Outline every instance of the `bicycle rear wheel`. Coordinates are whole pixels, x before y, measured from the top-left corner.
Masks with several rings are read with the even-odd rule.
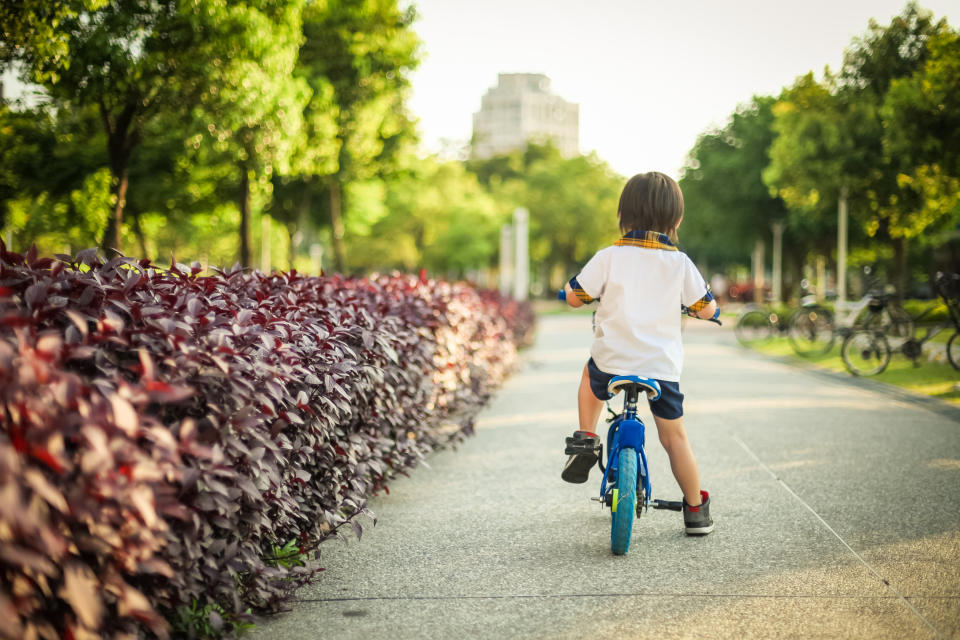
[[[950,338],[947,344],[947,356],[950,363],[956,370],[960,371],[960,339],[958,339],[960,333],[955,332]]]
[[[738,318],[734,328],[735,336],[742,346],[750,346],[765,342],[771,338],[773,333],[773,329],[768,312],[761,309],[749,309],[741,314]]]
[[[834,326],[832,314],[827,308],[817,305],[801,308],[790,318],[789,340],[795,352],[799,355],[807,357],[814,357],[826,354],[832,348],[834,341]]]
[[[847,336],[843,343],[841,351],[843,362],[851,374],[859,376],[870,376],[882,373],[890,362],[891,350],[888,342],[882,333],[871,330],[855,330]]]
[[[637,470],[637,454],[633,448],[624,448],[620,450],[618,461],[617,479],[611,509],[612,516],[611,533],[611,548],[614,555],[625,555],[629,548],[636,506]]]

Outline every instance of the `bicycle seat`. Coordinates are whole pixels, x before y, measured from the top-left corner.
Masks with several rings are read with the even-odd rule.
[[[631,385],[636,385],[647,394],[649,400],[654,401],[658,400],[661,394],[660,384],[654,379],[650,379],[632,375],[627,375],[623,376],[615,376],[608,382],[607,389],[609,393],[616,394],[621,390]]]

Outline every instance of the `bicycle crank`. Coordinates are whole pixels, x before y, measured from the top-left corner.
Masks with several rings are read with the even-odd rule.
[[[922,355],[922,344],[917,340],[912,338],[905,341],[901,347],[903,355],[907,358],[915,361]]]

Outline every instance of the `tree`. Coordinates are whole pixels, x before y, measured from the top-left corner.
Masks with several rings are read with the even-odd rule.
[[[64,20],[76,18],[80,13],[94,11],[104,6],[108,0],[22,0],[18,2],[9,2],[0,4],[0,32],[3,36],[0,40],[0,69],[12,62],[36,57],[51,60],[54,64],[51,69],[64,62],[69,53],[69,34],[59,27]]]
[[[774,98],[757,96],[748,103],[739,107],[724,128],[701,134],[689,155],[679,182],[684,194],[685,208],[688,213],[680,234],[686,251],[701,261],[726,266],[746,264],[757,240],[766,238],[773,223],[784,221],[787,215],[786,205],[778,195],[771,195],[762,178],[762,173],[769,163],[769,151],[774,139],[773,112]]]
[[[405,107],[410,86],[409,75],[419,62],[420,41],[411,28],[416,16],[413,7],[401,10],[396,0],[328,0],[326,7],[314,6],[307,11],[303,27],[305,40],[300,52],[300,64],[306,77],[325,78],[333,90],[338,148],[334,172],[321,176],[325,183],[333,242],[335,268],[341,271],[346,269],[347,261],[344,241],[345,229],[343,212],[350,208],[344,202],[347,184],[391,171],[410,149],[415,139],[412,120]]]
[[[947,30],[930,37],[926,42],[929,54],[923,67],[908,77],[894,79],[885,95],[881,113],[884,124],[884,150],[896,170],[898,191],[884,215],[891,220],[891,226],[906,237],[919,238],[935,230],[953,226],[960,214],[960,75],[960,33]]]
[[[33,244],[50,253],[63,252],[66,246],[85,247],[96,244],[106,222],[110,197],[110,173],[104,167],[104,148],[96,110],[89,109],[76,113],[56,111],[45,105],[19,111],[0,104],[0,229],[5,229],[22,246]]]
[[[270,0],[224,3],[213,0],[197,0],[189,10],[192,23],[199,33],[197,57],[208,70],[208,88],[201,95],[194,117],[204,131],[194,139],[210,143],[213,149],[223,160],[236,168],[237,201],[240,214],[240,264],[250,266],[250,230],[252,183],[269,192],[273,173],[288,173],[302,138],[304,111],[311,98],[311,89],[303,78],[293,74],[301,40],[303,0],[279,3]]]
[[[776,117],[774,127],[778,136],[771,149],[771,165],[764,175],[765,181],[792,207],[812,217],[816,227],[825,228],[827,215],[844,187],[848,191],[851,215],[871,237],[879,235],[890,240],[894,253],[894,270],[899,291],[903,292],[906,254],[904,241],[912,232],[894,212],[899,210],[901,183],[896,161],[887,153],[884,143],[886,133],[880,113],[887,92],[896,79],[909,77],[924,66],[928,52],[926,41],[946,29],[946,21],[934,22],[931,15],[912,3],[885,28],[871,20],[868,33],[854,41],[845,54],[843,66],[838,75],[827,72],[823,83],[816,82],[811,74],[801,78],[783,93],[774,110]]]
[[[502,204],[504,219],[518,205],[527,208],[530,215],[530,260],[537,268],[538,279],[552,289],[574,274],[597,250],[611,243],[619,236],[617,225],[617,207],[624,180],[595,155],[564,157],[551,142],[543,144],[529,143],[525,149],[483,160],[471,161],[468,166]]]
[[[5,61],[19,63],[26,80],[40,84],[60,109],[79,111],[91,106],[98,110],[104,132],[111,179],[112,212],[103,239],[104,248],[121,249],[120,235],[129,184],[129,166],[131,155],[140,143],[145,124],[160,111],[184,99],[184,88],[177,73],[177,66],[189,47],[191,31],[183,25],[174,0],[118,0],[114,2],[80,0],[73,2],[38,3],[21,17],[18,42],[4,50]],[[50,42],[44,40],[48,19],[53,21],[55,36]]]
[[[367,270],[401,269],[412,272],[424,267],[432,273],[453,277],[463,277],[471,272],[491,266],[498,247],[499,227],[504,217],[504,209],[460,162],[441,162],[432,157],[415,161],[409,170],[395,174],[378,182],[379,186],[368,184],[364,191],[353,196],[347,236],[358,241],[351,245],[351,264]]]
[[[617,216],[618,203],[624,180],[595,155],[579,155],[564,159],[555,147],[548,145],[546,154],[538,158],[528,156],[523,205],[530,211],[530,259],[532,264],[540,267],[540,280],[548,283],[551,290],[576,273],[597,250],[613,242],[619,235]],[[533,152],[539,147],[533,145]]]
[[[901,14],[884,27],[871,20],[868,31],[862,38],[855,39],[845,54],[840,76],[839,95],[843,100],[862,104],[872,131],[871,147],[876,153],[875,158],[858,177],[864,183],[869,209],[866,231],[872,236],[878,233],[890,238],[894,253],[893,274],[898,293],[902,296],[906,285],[907,259],[906,240],[920,233],[925,228],[902,216],[903,187],[908,185],[900,178],[899,161],[887,154],[883,142],[886,134],[880,111],[892,84],[899,79],[908,78],[924,67],[929,52],[927,41],[948,29],[946,21],[942,19],[935,22],[930,12],[919,8],[915,2],[909,2]]]
[[[871,121],[858,112],[862,104],[847,104],[836,98],[834,77],[828,74],[823,83],[815,81],[812,72],[797,79],[793,86],[784,90],[772,110],[774,117],[772,127],[775,137],[769,149],[770,162],[762,174],[764,182],[776,196],[780,197],[789,209],[788,222],[792,238],[820,255],[826,247],[834,247],[836,234],[836,204],[845,185],[848,190],[856,212],[868,211],[864,185],[853,178],[864,173],[862,166],[868,165],[878,152],[875,133],[867,124]]]

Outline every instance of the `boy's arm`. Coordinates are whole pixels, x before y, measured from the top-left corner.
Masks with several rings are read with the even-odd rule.
[[[584,302],[579,299],[575,293],[569,282],[564,287],[565,294],[565,299],[569,306],[576,308],[583,306]]]
[[[588,294],[579,283],[577,277],[573,277],[565,286],[566,299],[569,305],[576,308],[585,304],[589,304],[598,300]]]

